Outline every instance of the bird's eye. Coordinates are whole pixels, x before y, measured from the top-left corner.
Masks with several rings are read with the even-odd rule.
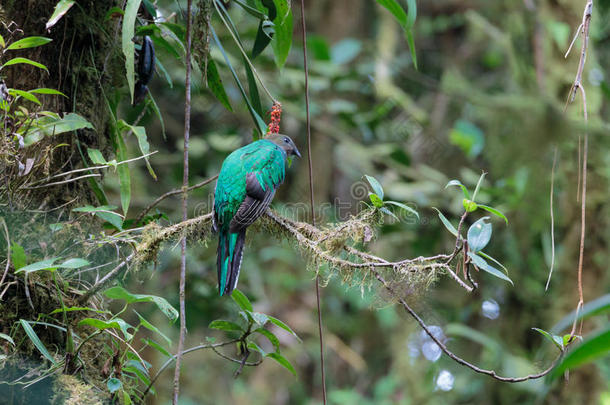
[[[286,137],[285,136],[284,141],[285,143],[289,143],[289,139]]]

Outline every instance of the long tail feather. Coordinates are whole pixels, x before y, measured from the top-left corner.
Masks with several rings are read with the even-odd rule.
[[[219,241],[217,253],[217,258],[218,286],[220,295],[228,294],[230,295],[237,285],[243,255],[243,251],[245,240],[245,230],[238,233],[219,232]]]
[[[231,234],[231,236],[236,235],[235,242],[232,251],[229,270],[229,276],[227,281],[225,293],[230,295],[237,285],[238,280],[243,257],[243,250],[245,242],[245,230],[243,230],[237,234]],[[233,239],[230,240],[233,242]]]

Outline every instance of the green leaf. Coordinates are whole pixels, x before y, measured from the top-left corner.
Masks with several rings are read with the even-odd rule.
[[[394,17],[401,27],[407,27],[408,22],[407,18],[407,14],[404,10],[396,0],[377,0],[377,3],[387,9]]]
[[[459,180],[455,179],[449,181],[445,187],[445,189],[451,186],[458,186],[461,188],[465,199],[470,199],[470,197],[469,193],[467,189]]]
[[[36,333],[31,326],[29,322],[23,319],[20,319],[20,323],[22,326],[25,332],[34,345],[40,352],[44,357],[48,359],[51,363],[55,365],[57,363],[55,359],[51,355]]]
[[[15,345],[15,344],[13,340],[10,336],[3,333],[0,333],[0,339],[3,339],[7,341],[13,345],[14,347]]]
[[[143,317],[136,311],[133,311],[138,315],[140,322],[140,324],[146,328],[147,329],[158,334],[166,340],[169,345],[173,344],[172,343],[171,339],[170,339],[164,334],[154,325],[148,321]]]
[[[124,215],[127,215],[131,199],[131,179],[129,166],[126,164],[118,165],[117,171],[119,179],[121,205]],[[128,159],[127,149],[122,135],[119,131],[116,135],[116,155],[120,162]]]
[[[122,382],[117,378],[113,377],[108,379],[107,383],[107,387],[110,393],[113,393],[117,391],[122,388]]]
[[[382,200],[377,194],[373,193],[369,193],[369,197],[372,204],[377,208],[379,208],[383,207],[383,202]]]
[[[38,105],[42,105],[39,99],[35,96],[26,91],[19,90],[15,89],[9,89],[9,94],[14,97],[22,97],[29,101],[33,102]]]
[[[290,333],[292,335],[300,342],[301,342],[301,340],[297,334],[286,324],[280,320],[272,316],[268,315],[268,318],[270,322]]]
[[[553,335],[546,331],[538,328],[531,328],[534,330],[540,333],[541,334],[555,345],[559,350],[563,351],[564,349],[564,345],[561,337],[554,335]]]
[[[119,120],[117,124],[121,130],[129,129],[131,133],[132,133],[136,136],[140,150],[144,156],[150,153],[150,146],[148,141],[145,127],[141,126],[133,126],[127,123],[123,120]],[[143,159],[145,159],[146,165],[150,175],[155,180],[157,180],[157,177],[149,162],[149,158],[147,156]]]
[[[236,289],[232,292],[231,298],[237,303],[240,308],[246,311],[250,311],[250,313],[253,309],[252,305],[248,298],[240,291],[240,290]]]
[[[208,87],[212,93],[225,108],[230,111],[234,111],[233,110],[221,79],[215,62],[209,57],[207,68],[207,83]]]
[[[9,45],[5,50],[16,50],[37,47],[46,44],[52,41],[52,39],[44,37],[33,36],[29,37],[23,38]]]
[[[108,298],[124,300],[129,304],[136,302],[154,302],[160,310],[173,322],[177,319],[179,315],[177,310],[172,306],[169,303],[166,299],[155,295],[137,294],[133,294],[124,289],[123,287],[115,286],[104,291],[104,293]]]
[[[384,197],[384,193],[383,188],[380,183],[377,179],[371,176],[367,175],[363,176],[366,178],[372,189],[375,194],[376,194],[382,201]]]
[[[17,57],[12,59],[11,59],[0,66],[0,70],[7,66],[9,66],[19,64],[26,64],[45,70],[49,71],[48,70],[46,66],[40,63],[34,61],[27,58],[21,57]]]
[[[140,6],[141,0],[127,0],[122,25],[122,49],[125,59],[126,76],[131,97],[131,103],[133,103],[134,97],[135,76],[134,63],[135,43],[131,40],[134,36],[134,29],[138,10]]]
[[[32,123],[32,128],[25,134],[24,139],[25,146],[29,146],[41,140],[45,136],[50,136],[85,128],[94,129],[93,125],[81,116],[75,113],[68,113],[62,118],[50,116],[43,116],[39,118]]]
[[[281,69],[284,65],[289,54],[292,42],[293,24],[293,17],[289,2],[288,0],[273,0],[276,7],[277,13],[275,19],[273,19],[275,34],[271,42],[274,53],[275,64]]]
[[[388,200],[390,201],[385,201],[384,204],[388,204],[396,206],[406,211],[411,214],[416,216],[419,220],[419,215],[417,211],[414,209],[410,207],[405,204],[399,202]]]
[[[553,379],[561,375],[567,370],[574,369],[583,365],[610,355],[610,326],[606,325],[605,328],[586,337],[583,342],[570,351],[568,353],[563,359],[561,363],[556,367],[552,375]]]
[[[46,29],[48,30],[56,24],[67,12],[76,2],[73,0],[60,0],[56,5],[53,13],[46,24]]]
[[[486,259],[491,261],[503,269],[506,274],[508,274],[508,270],[504,265],[494,258],[482,251],[478,251],[477,254],[478,255],[479,255]]]
[[[297,375],[296,371],[289,361],[283,356],[281,354],[277,353],[268,353],[265,357],[271,358],[287,369],[296,377]]]
[[[489,242],[491,238],[492,234],[492,224],[485,221],[489,221],[490,218],[486,216],[478,220],[472,224],[467,233],[467,238],[469,249],[475,253],[483,249]]]
[[[65,268],[74,269],[79,268],[90,265],[90,262],[84,259],[80,258],[71,258],[58,265],[58,268]]]
[[[501,271],[488,264],[484,259],[471,251],[469,250],[468,255],[471,259],[473,264],[478,268],[489,273],[514,285],[511,279]]]
[[[222,330],[227,331],[243,331],[243,328],[239,325],[233,322],[224,320],[215,320],[210,323],[208,327],[214,329]]]
[[[27,262],[26,261],[26,255],[23,247],[15,242],[13,242],[11,246],[11,260],[15,269],[18,270],[25,266]]]
[[[0,47],[4,48],[6,45],[5,41],[2,35],[0,35]]]
[[[140,340],[147,345],[152,347],[158,351],[162,354],[168,357],[172,357],[172,355],[162,346],[153,340],[148,338]]]
[[[397,221],[400,221],[400,219],[391,211],[385,207],[381,206],[383,207],[378,207],[381,212],[392,217],[393,218]],[[372,194],[371,197],[375,195],[373,194]]]
[[[458,235],[456,228],[452,225],[450,221],[441,213],[441,211],[434,207],[431,207],[437,211],[439,218],[448,231],[457,237]]]
[[[226,63],[230,70],[246,104],[254,122],[257,130],[262,138],[266,132],[267,126],[260,116],[253,107],[250,102],[249,98],[244,89],[235,70],[234,69],[227,55],[218,38],[214,29],[211,27],[209,27],[215,42],[221,52],[222,53]]]
[[[262,328],[259,328],[255,330],[254,329],[253,333],[258,333],[266,337],[274,347],[276,352],[280,352],[280,342],[279,340],[273,333],[266,329]]]
[[[261,20],[258,28],[253,47],[251,53],[251,60],[255,59],[270,43],[272,38],[275,33],[275,25],[269,20]]]
[[[476,201],[476,197],[477,195],[483,180],[485,177],[487,173],[485,172],[483,172],[480,177],[475,188],[472,199],[474,201]]]
[[[94,328],[99,330],[112,329],[121,329],[120,324],[115,320],[107,321],[95,318],[85,318],[78,322],[78,326],[90,326]]]
[[[408,15],[396,0],[377,0],[377,3],[384,7],[392,14],[403,30],[410,50],[414,66],[417,70],[417,59],[412,28],[416,19],[417,12],[415,0],[408,0]]]
[[[62,313],[63,312],[86,311],[89,311],[101,314],[110,314],[110,311],[104,310],[100,310],[88,307],[80,307],[74,306],[72,307],[66,307],[60,308],[53,310],[50,314]]]
[[[53,258],[44,260],[36,262],[26,266],[22,267],[15,271],[15,273],[19,273],[24,272],[28,274],[36,271],[47,270],[53,271],[59,266],[54,263],[60,258],[55,257]]]
[[[87,153],[93,164],[98,165],[106,165],[107,163],[102,154],[98,149],[88,148],[87,149]]]
[[[487,211],[505,220],[506,225],[508,225],[508,220],[506,216],[503,213],[496,209],[495,208],[480,204],[478,204],[478,207]]]
[[[264,357],[266,357],[268,353],[254,342],[248,342],[247,346],[248,348],[249,349],[258,352]]]
[[[29,93],[43,94],[48,95],[60,95],[64,97],[68,97],[65,94],[57,90],[48,88],[36,88],[38,89],[29,90]]]
[[[250,316],[251,314],[253,321],[262,327],[270,320],[266,314],[258,312],[251,312],[250,310]]]
[[[109,211],[109,212],[117,208],[116,206],[104,205],[105,206],[94,207],[90,205],[85,205],[87,206],[79,207],[72,209],[73,212],[81,212],[94,213],[98,212]]]

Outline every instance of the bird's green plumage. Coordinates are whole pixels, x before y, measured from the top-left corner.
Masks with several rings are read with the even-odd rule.
[[[216,186],[214,206],[214,221],[219,234],[218,261],[219,285],[220,295],[232,291],[235,285],[228,285],[229,270],[235,260],[240,262],[236,264],[238,273],[240,264],[246,225],[237,232],[233,232],[231,223],[247,196],[247,177],[250,173],[254,175],[258,186],[266,193],[273,191],[283,182],[285,175],[285,163],[287,155],[285,151],[275,143],[264,139],[252,143],[234,151],[227,157],[223,163]],[[240,253],[235,258],[236,250]],[[240,242],[240,232],[242,233]]]

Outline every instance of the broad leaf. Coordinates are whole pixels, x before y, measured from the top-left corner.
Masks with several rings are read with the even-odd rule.
[[[578,319],[585,319],[602,314],[610,314],[610,294],[606,294],[586,303],[578,313]],[[550,330],[554,333],[558,334],[572,325],[577,311],[573,311],[562,319]]]
[[[51,116],[43,116],[33,122],[32,126],[24,136],[24,140],[25,146],[29,146],[41,140],[45,136],[50,136],[85,128],[94,129],[91,123],[81,116],[75,113],[68,113],[62,118]]]
[[[371,176],[367,175],[363,176],[365,177],[373,190],[374,193],[377,194],[382,201],[384,197],[384,193],[383,188],[380,183],[377,179]]]
[[[119,286],[115,286],[104,291],[104,293],[108,298],[124,300],[128,304],[136,302],[154,302],[157,306],[171,321],[175,321],[179,315],[177,310],[172,306],[169,303],[166,299],[155,295],[137,294],[133,294]]]
[[[488,264],[484,259],[471,251],[469,250],[468,255],[471,259],[473,264],[478,268],[493,275],[510,283],[514,285],[511,279],[501,271]]]
[[[293,24],[293,19],[292,12],[290,8],[290,4],[288,0],[273,0],[276,7],[277,13],[275,19],[273,20],[275,33],[271,42],[274,53],[275,64],[281,69],[284,65],[288,56],[292,44]]]
[[[135,45],[132,39],[134,36],[134,28],[138,10],[140,6],[141,0],[127,0],[127,3],[125,7],[125,11],[122,22],[122,50],[125,57],[125,61],[126,75],[132,103],[134,99],[135,74],[134,61]]]
[[[495,208],[480,204],[478,204],[478,207],[487,211],[505,220],[506,225],[508,225],[508,220],[506,216],[503,213],[496,209]]]
[[[48,30],[56,24],[67,12],[76,2],[73,0],[60,0],[56,5],[53,13],[46,24],[46,29]]]
[[[113,393],[117,391],[122,388],[122,382],[117,378],[113,377],[107,380],[107,387],[110,393]]]
[[[17,57],[12,59],[11,59],[0,66],[0,70],[7,66],[9,66],[19,64],[26,64],[45,70],[49,71],[48,70],[46,66],[40,63],[34,61],[27,58],[21,57]]]
[[[43,356],[49,360],[53,364],[57,364],[56,360],[51,355],[36,333],[33,329],[29,322],[23,319],[20,319],[20,323],[22,326],[28,337]]]
[[[485,248],[489,242],[491,238],[492,234],[492,227],[491,223],[485,221],[489,221],[489,217],[483,217],[472,224],[467,233],[467,238],[469,249],[475,253]]]
[[[221,103],[228,111],[233,111],[228,97],[221,79],[215,62],[209,57],[207,67],[207,83],[208,87],[212,93]]]
[[[450,181],[449,181],[445,187],[445,189],[451,186],[459,186],[462,190],[464,197],[464,198],[469,199],[471,198],[467,189],[459,180],[455,179],[454,179]]]
[[[280,320],[272,316],[268,315],[269,321],[279,327],[285,330],[291,334],[299,341],[301,341],[301,340],[297,334],[286,324]]]
[[[296,371],[289,361],[283,356],[281,354],[277,353],[268,353],[265,357],[271,358],[287,369],[296,377],[297,375]]]
[[[457,230],[451,223],[441,212],[441,211],[434,207],[431,207],[437,211],[439,218],[448,231],[457,237],[458,235]]]
[[[557,336],[558,335],[553,335],[546,331],[538,328],[531,328],[534,330],[538,332],[543,335],[543,336],[554,344],[559,350],[563,351],[564,349],[564,345],[561,337]]]
[[[28,274],[36,271],[47,270],[53,271],[57,269],[58,265],[54,263],[60,258],[54,257],[56,258],[47,259],[33,263],[29,265],[22,267],[15,271],[15,273],[19,273],[24,272]]]
[[[253,309],[252,305],[248,298],[239,290],[235,289],[232,293],[231,298],[237,303],[240,308],[246,311],[250,311],[250,313]]]
[[[280,352],[280,342],[279,340],[273,333],[266,329],[262,328],[259,328],[255,330],[254,329],[253,333],[258,333],[264,336],[271,342],[274,347],[276,352]]]
[[[208,327],[214,329],[222,330],[227,331],[243,331],[243,328],[239,325],[233,322],[224,320],[215,320],[210,323]]]
[[[44,37],[33,36],[29,37],[23,38],[9,45],[5,50],[16,50],[37,47],[46,44],[52,41],[52,39]]]
[[[396,206],[408,212],[409,213],[415,215],[419,220],[419,215],[417,211],[414,209],[410,207],[405,204],[398,202],[389,200],[384,202],[386,205],[388,204]]]

